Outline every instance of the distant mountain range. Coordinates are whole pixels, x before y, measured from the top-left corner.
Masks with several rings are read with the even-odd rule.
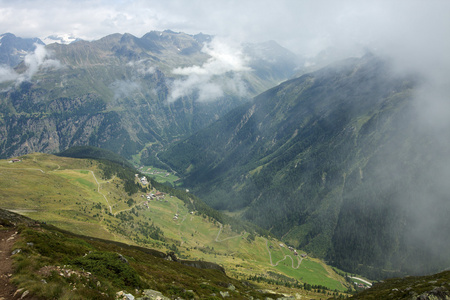
[[[446,200],[450,194],[446,178],[446,163],[450,154],[444,142],[448,140],[448,131],[429,131],[420,120],[414,97],[418,79],[414,76],[401,76],[392,70],[386,61],[369,54],[360,59],[349,59],[322,69],[285,82],[259,95],[253,100],[231,111],[216,122],[185,140],[173,145],[158,157],[182,174],[184,185],[217,209],[230,211],[272,232],[289,244],[328,259],[331,263],[347,271],[361,273],[376,278],[395,275],[426,273],[442,270],[450,264],[448,239],[450,203]]]
[[[114,34],[92,42],[80,41],[68,45],[53,43],[33,54],[33,43],[44,45],[37,39],[16,39],[15,46],[21,41],[30,47],[7,46],[13,35],[4,35],[1,49],[17,49],[9,53],[16,53],[21,49],[21,56],[6,56],[0,62],[11,66],[17,74],[0,84],[0,157],[7,157],[36,151],[57,152],[75,145],[89,145],[102,147],[128,157],[140,153],[146,163],[156,163],[154,153],[172,141],[188,136],[212,122],[234,107],[249,100],[255,95],[288,78],[296,71],[297,57],[274,42],[263,44],[248,44],[241,50],[228,49],[226,45],[212,44],[213,37],[205,34],[191,35],[169,31],[160,32],[152,31],[139,38],[129,34]],[[231,62],[216,56],[217,51],[228,51],[224,57],[236,57]],[[29,56],[28,61],[22,61],[27,52]]]
[[[73,42],[82,40],[69,35],[52,35],[47,37],[43,39],[35,38],[24,38],[18,37],[11,33],[0,34],[0,65],[6,65],[11,67],[15,67],[24,60],[26,55],[32,53],[35,49],[35,44],[42,45],[46,45],[54,43],[63,44],[69,44]]]

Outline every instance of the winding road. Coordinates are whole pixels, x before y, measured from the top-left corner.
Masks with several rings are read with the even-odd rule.
[[[265,239],[266,243],[266,248],[269,254],[270,262],[270,263],[272,266],[276,266],[281,262],[287,259],[288,258],[290,258],[292,262],[292,268],[294,269],[298,269],[300,266],[303,259],[304,258],[299,258],[297,255],[297,259],[298,263],[296,267],[294,265],[294,260],[291,255],[285,255],[284,258],[278,261],[274,264],[273,263],[271,253],[268,245],[268,241],[269,240]]]
[[[168,164],[160,160],[158,156],[158,153],[155,153],[155,156],[158,161],[164,165],[168,167],[168,168],[173,174],[177,174],[177,172],[172,169]]]

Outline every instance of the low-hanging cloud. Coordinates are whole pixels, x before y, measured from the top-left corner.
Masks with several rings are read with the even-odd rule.
[[[137,82],[129,80],[118,80],[114,82],[113,82],[110,87],[114,94],[114,99],[116,100],[129,97],[132,96],[135,92],[140,90],[140,86]]]
[[[24,63],[27,68],[26,71],[18,78],[22,78],[25,80],[30,80],[39,70],[52,69],[57,69],[61,67],[61,63],[58,60],[50,59],[50,53],[46,50],[45,46],[39,44],[35,44],[36,47],[34,52],[25,56]]]
[[[247,65],[247,60],[239,47],[234,46],[219,39],[215,38],[214,40],[204,46],[201,51],[211,56],[206,63],[200,66],[196,65],[191,67],[177,68],[171,72],[182,77],[173,81],[168,101],[173,102],[180,98],[197,93],[198,93],[197,101],[202,102],[214,101],[223,96],[227,90],[244,96],[245,92],[245,87],[240,79],[240,73],[251,70]]]
[[[57,60],[51,58],[50,60],[51,54],[44,46],[39,44],[35,44],[35,51],[26,55],[23,62],[25,66],[25,71],[21,73],[18,73],[13,69],[8,66],[0,66],[0,83],[4,82],[13,81],[17,85],[24,81],[30,81],[37,72],[52,69],[58,69],[62,67],[61,63]]]
[[[131,61],[126,64],[130,71],[132,75],[129,79],[123,80],[116,80],[108,86],[113,93],[114,100],[118,100],[131,97],[137,92],[141,91],[142,87],[140,82],[144,78],[155,73],[156,69],[150,61],[146,60],[139,60],[135,61]]]
[[[2,65],[1,67],[0,65],[0,83],[11,81],[15,81],[18,77],[19,76],[11,67],[6,65]]]
[[[139,75],[143,76],[153,74],[156,72],[156,69],[149,61],[145,60],[140,60],[136,61],[131,61],[127,63],[127,66],[131,68]]]

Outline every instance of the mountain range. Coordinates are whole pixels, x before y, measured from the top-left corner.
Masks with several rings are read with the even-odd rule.
[[[152,31],[139,38],[129,34],[114,34],[95,41],[79,41],[66,45],[54,43],[28,54],[28,58],[14,68],[10,80],[4,79],[1,84],[0,101],[1,112],[0,131],[2,142],[0,149],[0,157],[8,157],[36,151],[57,152],[75,145],[86,145],[99,146],[116,152],[128,158],[143,151],[143,157],[151,160],[154,152],[172,141],[185,137],[208,125],[228,111],[266,89],[286,79],[295,72],[296,56],[273,42],[262,44],[247,44],[243,51],[228,48],[219,43],[213,44],[213,37],[205,34],[191,35],[169,31],[160,32]],[[273,59],[276,52],[282,53]]]

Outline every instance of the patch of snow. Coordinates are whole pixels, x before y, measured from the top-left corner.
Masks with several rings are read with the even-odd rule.
[[[42,40],[46,45],[54,43],[64,44],[66,45],[79,40],[81,39],[74,37],[70,34],[60,34],[58,35],[53,35],[43,38]]]

